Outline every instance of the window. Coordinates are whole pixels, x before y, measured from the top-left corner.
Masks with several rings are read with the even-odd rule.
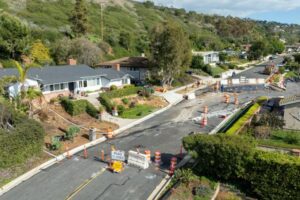
[[[83,82],[83,86],[86,87],[87,87],[87,80],[84,80]]]
[[[54,91],[54,89],[53,85],[50,85],[50,91]]]
[[[122,84],[127,84],[127,79],[122,79]]]
[[[82,88],[83,86],[82,81],[79,81],[79,88]]]
[[[97,85],[100,85],[100,78],[97,78]]]
[[[136,67],[130,67],[130,69],[128,70],[133,71],[138,71],[138,68]]]
[[[55,84],[54,87],[56,91],[59,90],[60,90],[60,84]]]
[[[63,90],[65,89],[65,86],[62,82],[60,85],[60,89]]]

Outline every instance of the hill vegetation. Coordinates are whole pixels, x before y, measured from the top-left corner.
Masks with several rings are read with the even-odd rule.
[[[13,13],[22,21],[22,26],[28,27],[28,32],[23,33],[28,37],[22,47],[21,53],[31,56],[30,51],[33,45],[40,41],[49,49],[52,63],[59,64],[66,62],[66,58],[71,57],[79,58],[80,61],[93,65],[101,61],[126,56],[136,56],[142,53],[150,54],[150,48],[151,34],[153,29],[157,24],[168,21],[171,21],[181,27],[187,34],[192,44],[192,48],[196,50],[221,50],[226,48],[239,49],[242,44],[252,43],[259,40],[271,41],[275,38],[284,38],[289,43],[297,42],[299,40],[300,26],[283,24],[273,22],[255,21],[248,19],[199,14],[192,11],[188,12],[183,9],[170,8],[156,5],[149,1],[142,3],[132,1],[118,0],[111,1],[103,5],[103,14],[101,17],[101,8],[100,1],[83,1],[75,7],[74,1],[70,0],[51,1],[37,0],[18,0],[14,1],[0,0],[0,12]],[[91,56],[92,61],[88,61],[80,58],[83,53],[75,50],[83,45],[87,46],[97,53],[97,57]],[[78,18],[74,18],[76,9],[86,15],[81,22],[81,29],[83,34],[79,34],[78,30],[74,29],[73,23],[79,23]],[[1,53],[2,65],[11,67],[12,63],[6,60],[13,59],[21,60],[12,54],[4,55]],[[103,36],[101,29],[103,21]],[[72,42],[75,37],[78,41]]]

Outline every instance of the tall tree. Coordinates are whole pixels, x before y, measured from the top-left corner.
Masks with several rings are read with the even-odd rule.
[[[23,54],[26,48],[29,43],[29,31],[28,27],[24,24],[17,18],[9,14],[4,12],[4,13],[0,14],[0,57],[18,59],[21,54]]]
[[[157,70],[159,76],[160,76],[163,85],[171,85],[174,79],[180,75],[191,63],[192,55],[190,42],[188,37],[181,27],[172,22],[159,25],[154,28],[152,36],[153,36],[152,41],[152,59],[151,57],[152,63],[160,70]]]
[[[70,19],[70,21],[72,24],[72,29],[76,36],[80,36],[86,34],[88,29],[87,9],[87,8],[85,0],[76,0],[74,10]]]
[[[30,51],[30,56],[33,60],[35,62],[42,65],[46,64],[50,64],[51,62],[50,54],[49,53],[49,49],[43,44],[41,40],[36,40],[32,45]]]

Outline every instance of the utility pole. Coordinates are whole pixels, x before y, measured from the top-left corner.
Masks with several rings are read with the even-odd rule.
[[[104,4],[107,2],[100,2],[100,30],[101,34],[100,32],[101,36],[101,39],[103,42],[104,38],[104,14],[103,16],[104,8]]]

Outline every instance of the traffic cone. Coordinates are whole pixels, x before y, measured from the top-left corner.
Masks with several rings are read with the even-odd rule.
[[[202,121],[201,126],[203,129],[206,125],[207,127],[208,122],[207,117],[208,116],[204,115]]]
[[[104,150],[101,150],[101,160],[104,161],[105,161],[105,155]]]
[[[86,147],[84,145],[84,158],[87,159],[88,157],[88,153]]]
[[[161,165],[161,155],[160,151],[156,151],[155,154],[155,166],[158,167]]]
[[[204,106],[204,108],[203,113],[206,114],[208,113],[208,106]]]
[[[172,157],[170,165],[169,175],[172,176],[174,175],[174,173],[176,166],[177,162],[177,158],[176,157]]]
[[[67,156],[66,154],[67,159],[71,159],[71,157],[68,146],[66,148],[67,152]]]

